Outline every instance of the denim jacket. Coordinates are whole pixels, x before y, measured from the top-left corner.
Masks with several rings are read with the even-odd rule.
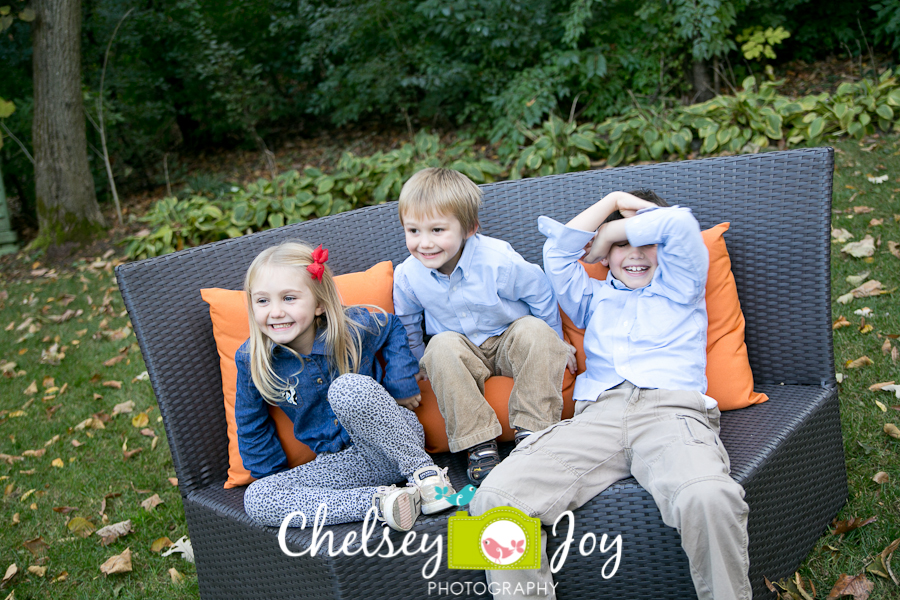
[[[272,365],[276,374],[290,384],[279,406],[293,422],[295,436],[317,454],[339,451],[352,444],[349,434],[339,423],[327,399],[328,388],[338,374],[332,370],[325,353],[324,330],[318,332],[310,355],[303,356],[303,362],[282,346],[274,346],[272,353]],[[386,324],[383,315],[372,315],[364,308],[355,307],[347,310],[347,317],[364,326],[358,374],[370,376],[382,385],[395,398],[407,398],[420,392],[414,375],[419,371],[417,362],[410,351],[404,328],[394,315],[388,313]],[[236,351],[237,385],[235,412],[239,450],[244,466],[257,479],[289,469],[287,459],[276,433],[274,421],[270,417],[267,404],[253,383],[250,373],[249,339]],[[385,363],[384,369],[375,355],[380,351]]]

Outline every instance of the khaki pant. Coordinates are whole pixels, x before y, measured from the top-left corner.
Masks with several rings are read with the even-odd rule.
[[[642,389],[626,382],[600,395],[596,402],[577,402],[574,419],[564,421],[530,437],[487,476],[470,505],[470,512],[477,516],[497,506],[513,506],[551,526],[562,512],[580,507],[616,481],[631,475],[652,495],[666,524],[678,529],[690,564],[692,576],[699,600],[750,600],[747,524],[748,506],[743,500],[744,489],[730,477],[729,457],[719,438],[719,409],[707,409],[702,395],[696,392]],[[548,558],[544,551],[541,570],[486,571],[488,582],[510,582],[513,590],[521,582],[523,589],[550,589],[550,595],[534,597],[554,598]],[[565,577],[565,565],[559,575]]]
[[[516,319],[501,335],[489,338],[479,348],[461,333],[443,332],[433,337],[427,346],[419,366],[427,373],[445,422],[451,452],[457,452],[500,436],[502,429],[494,411],[484,398],[484,382],[491,375],[513,377],[514,383],[509,400],[509,420],[511,426],[536,431],[558,422],[562,411],[562,384],[569,348],[544,321],[532,316]]]

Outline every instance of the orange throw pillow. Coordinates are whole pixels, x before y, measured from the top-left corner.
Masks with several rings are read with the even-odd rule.
[[[255,480],[244,467],[238,449],[236,424],[234,416],[237,371],[234,356],[239,347],[249,336],[249,325],[243,291],[210,288],[201,290],[201,296],[210,306],[210,314],[220,362],[227,426],[229,461],[228,477],[225,485],[225,489],[248,484]],[[392,313],[393,309],[392,295],[393,269],[391,261],[383,261],[364,272],[335,276],[335,282],[345,304],[372,304]],[[294,437],[292,422],[279,407],[270,406],[269,411],[275,422],[278,436],[291,467],[311,461],[316,456],[307,446]]]
[[[730,228],[730,223],[726,222],[701,232],[710,254],[710,261],[706,291],[708,319],[707,367],[708,395],[717,400],[720,410],[732,410],[767,401],[768,396],[753,391],[753,377],[750,367],[744,336],[745,324],[726,246],[723,235]],[[575,327],[572,321],[561,311],[564,334],[575,347],[579,374],[585,370],[584,330]],[[606,278],[608,269],[599,263],[591,265],[582,263],[590,277],[601,280]]]

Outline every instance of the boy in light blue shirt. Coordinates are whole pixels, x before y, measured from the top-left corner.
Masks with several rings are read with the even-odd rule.
[[[501,433],[501,425],[484,396],[484,381],[493,374],[512,377],[514,382],[509,401],[509,420],[519,443],[533,431],[547,427],[560,420],[562,408],[562,382],[566,365],[575,373],[574,349],[562,340],[561,322],[554,294],[541,268],[525,261],[507,242],[478,234],[478,211],[481,204],[481,190],[463,174],[449,169],[427,168],[415,174],[402,188],[398,210],[411,256],[394,270],[393,308],[406,328],[412,353],[420,360],[421,376],[430,380],[446,425],[450,451],[468,450],[468,477],[476,487],[500,460],[495,440]],[[422,321],[431,340],[425,346]]]
[[[731,478],[728,455],[718,436],[720,414],[715,400],[706,396],[706,316],[705,289],[709,258],[698,224],[688,208],[670,207],[652,192],[612,192],[565,225],[541,216],[538,229],[548,237],[544,247],[544,265],[560,305],[577,326],[585,328],[586,371],[575,380],[575,417],[534,434],[505,460],[481,487],[469,507],[475,516],[497,506],[513,506],[552,525],[562,512],[578,508],[619,479],[632,475],[653,497],[666,524],[679,529],[699,600],[749,600],[751,596],[747,542],[747,508],[742,487]],[[547,590],[546,594],[529,597],[555,598],[546,552],[540,570],[486,571],[493,589]],[[577,260],[609,266],[605,281],[592,280]]]

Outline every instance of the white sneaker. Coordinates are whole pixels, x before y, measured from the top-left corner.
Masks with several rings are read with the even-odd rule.
[[[377,507],[377,519],[384,522],[391,528],[398,531],[410,531],[421,511],[421,501],[419,489],[415,487],[409,487],[399,488],[395,485],[378,487],[372,498],[373,506]]]
[[[419,468],[412,475],[413,483],[420,493],[423,514],[430,515],[445,510],[454,506],[448,499],[457,493],[447,478],[447,468],[441,468],[434,465]]]

